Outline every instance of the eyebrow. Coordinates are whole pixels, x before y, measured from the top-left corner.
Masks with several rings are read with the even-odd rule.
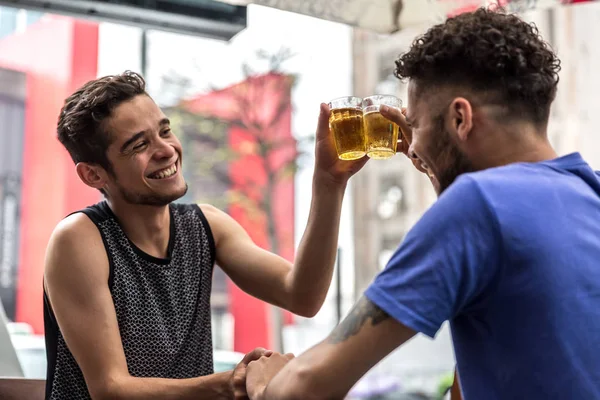
[[[135,142],[145,135],[144,131],[135,134],[127,140],[124,143],[121,147],[120,150],[121,153],[124,153],[127,149],[130,146]]]
[[[145,131],[143,131],[135,134],[124,142],[120,149],[120,152],[123,153],[127,150],[128,147],[141,138],[145,135]],[[170,121],[169,119],[165,117],[159,121],[159,126],[170,125]]]

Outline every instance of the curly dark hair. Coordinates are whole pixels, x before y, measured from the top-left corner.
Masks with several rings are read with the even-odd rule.
[[[538,124],[547,123],[551,104],[555,97],[559,79],[560,61],[550,47],[541,37],[536,26],[525,22],[518,17],[499,10],[481,8],[473,12],[461,14],[431,28],[426,33],[415,40],[407,53],[402,54],[396,62],[395,76],[399,78],[415,80],[424,90],[442,86],[455,85],[467,88],[476,93],[488,95],[503,106],[507,106],[510,114],[514,116],[526,117]]]
[[[107,156],[107,150],[111,142],[111,134],[105,130],[105,123],[117,106],[139,95],[147,95],[145,81],[141,75],[130,71],[126,71],[121,74],[102,77],[87,83],[66,99],[58,120],[57,134],[59,140],[67,150],[75,163],[84,162],[101,166],[109,172],[113,173],[112,166]]]

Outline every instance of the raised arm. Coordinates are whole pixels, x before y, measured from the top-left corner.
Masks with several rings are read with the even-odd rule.
[[[204,377],[180,379],[138,378],[129,374],[120,336],[116,313],[108,285],[109,263],[99,231],[84,214],[75,214],[60,223],[50,239],[45,263],[45,288],[59,326],[67,344],[83,373],[92,399],[146,399],[229,399],[233,397],[232,371]]]
[[[310,317],[316,314],[324,302],[332,277],[337,248],[339,227],[343,196],[349,178],[366,163],[367,157],[356,161],[342,161],[338,159],[333,139],[329,130],[329,108],[323,104],[320,113],[316,137],[316,159],[313,181],[311,206],[307,226],[299,246],[297,255],[293,264],[282,258],[256,246],[241,226],[231,218],[213,207],[201,206],[211,226],[215,238],[218,263],[228,275],[241,289],[254,296],[300,315]]]

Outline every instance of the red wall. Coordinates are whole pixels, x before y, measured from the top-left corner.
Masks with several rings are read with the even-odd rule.
[[[281,74],[270,74],[250,78],[241,83],[225,89],[194,98],[185,104],[190,111],[212,116],[234,123],[230,129],[228,138],[229,146],[240,155],[230,164],[229,172],[233,189],[244,193],[248,197],[258,201],[265,193],[266,174],[264,166],[266,161],[277,169],[295,157],[296,147],[291,132],[291,81],[289,77]],[[271,313],[267,304],[247,294],[230,282],[229,286],[230,310],[234,318],[234,351],[247,352],[258,346],[272,348],[273,340],[270,335]],[[276,234],[280,246],[278,254],[292,261],[294,254],[294,179],[291,175],[277,181],[274,189],[273,200],[273,211],[275,215]],[[253,212],[240,204],[232,204],[227,212],[246,230],[257,245],[269,250],[266,216],[262,213]],[[264,160],[254,152],[244,150],[256,146],[258,134],[266,141],[285,141],[286,145],[271,152],[268,160]],[[252,107],[252,112],[240,111],[240,98],[245,98]],[[249,131],[245,126],[252,125],[251,121],[264,128],[258,133]],[[252,116],[250,121],[238,121],[241,115]],[[286,321],[291,322],[291,314],[286,313]],[[250,186],[257,190],[244,189]]]
[[[68,154],[56,138],[56,123],[64,99],[80,86],[97,75],[98,27],[95,23],[76,21],[67,17],[47,16],[20,34],[15,34],[0,40],[0,66],[27,73],[27,93],[26,106],[20,231],[19,267],[16,321],[30,323],[37,333],[43,333],[42,285],[45,250],[51,233],[56,225],[66,214],[98,201],[100,195],[80,182]]]

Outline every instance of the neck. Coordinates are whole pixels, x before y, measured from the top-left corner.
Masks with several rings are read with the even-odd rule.
[[[120,200],[108,200],[108,204],[120,223],[122,229],[129,239],[139,248],[145,252],[155,257],[164,258],[167,256],[167,251],[170,235],[170,215],[168,206],[149,206],[127,203],[119,199]]]
[[[498,140],[489,140],[484,144],[480,146],[477,152],[481,157],[473,157],[473,163],[476,169],[480,170],[507,165],[512,163],[525,162],[540,162],[553,159],[558,156],[556,152],[548,140],[545,130],[542,132],[530,125],[524,125],[522,126],[513,126],[496,134],[490,133],[490,136],[498,138]]]

